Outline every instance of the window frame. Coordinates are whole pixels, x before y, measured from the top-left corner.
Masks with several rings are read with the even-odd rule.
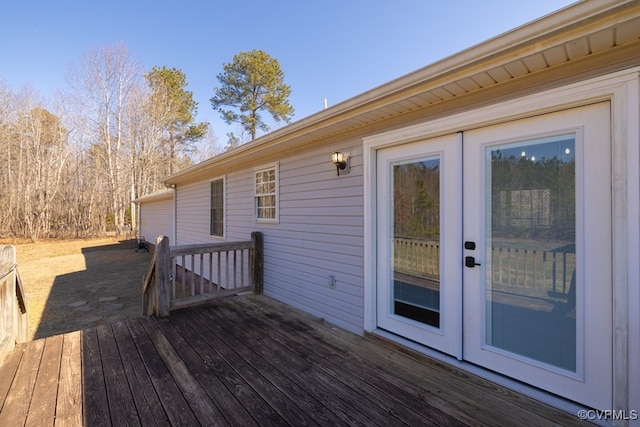
[[[209,234],[211,238],[226,239],[226,227],[227,223],[226,219],[227,205],[227,199],[226,176],[220,176],[209,180]],[[212,188],[213,184],[222,180],[222,234],[214,234],[213,225],[213,209],[214,211],[212,196]]]
[[[254,221],[260,223],[279,223],[279,164],[277,162],[254,168],[253,175],[253,211]],[[267,172],[273,170],[274,172],[274,191],[267,193],[260,193],[258,188],[257,177],[259,173]],[[268,206],[274,208],[274,213],[273,218],[263,218],[259,216],[258,200],[262,197],[274,197],[274,206]]]

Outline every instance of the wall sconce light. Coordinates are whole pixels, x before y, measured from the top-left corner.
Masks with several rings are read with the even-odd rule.
[[[331,154],[331,159],[332,163],[336,166],[338,176],[340,175],[340,171],[343,171],[343,175],[349,173],[349,156],[341,152],[337,151]]]

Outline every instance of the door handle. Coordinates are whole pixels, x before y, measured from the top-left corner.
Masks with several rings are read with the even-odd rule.
[[[475,257],[471,256],[466,256],[465,259],[465,266],[470,268],[474,268],[476,266],[480,266],[481,264],[476,262]]]

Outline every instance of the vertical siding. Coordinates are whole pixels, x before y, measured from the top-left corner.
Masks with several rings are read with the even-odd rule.
[[[315,148],[279,158],[279,224],[256,223],[253,218],[253,166],[263,166],[258,164],[226,174],[226,241],[249,240],[251,231],[260,231],[264,234],[265,252],[264,292],[268,295],[354,332],[361,333],[363,328],[363,188],[361,142],[358,138],[338,146]],[[178,187],[177,231],[179,244],[205,243],[217,240],[209,235],[209,179]],[[330,163],[329,154],[337,149],[351,155],[351,169],[348,175],[336,176],[336,168]],[[335,276],[336,287],[329,287],[329,275]]]
[[[173,237],[173,211],[174,207],[172,198],[160,201],[143,203],[140,206],[140,235],[147,241],[155,245],[157,236],[163,235],[168,236],[171,240]]]

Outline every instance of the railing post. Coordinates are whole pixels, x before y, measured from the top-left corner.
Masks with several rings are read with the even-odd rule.
[[[156,269],[155,273],[156,277],[156,315],[159,317],[165,317],[169,316],[170,308],[170,273],[170,250],[168,237],[164,236],[158,236],[156,243]]]
[[[251,238],[254,244],[253,255],[251,261],[251,276],[254,286],[254,292],[259,295],[263,293],[263,237],[262,232],[251,232]]]
[[[16,324],[16,342],[21,343],[27,342],[28,334],[28,323],[27,304],[21,278],[18,270],[16,266],[15,275],[15,290],[18,306],[15,312],[17,317]]]
[[[22,284],[17,268],[17,261],[15,247],[9,245],[0,247],[0,364],[4,356],[13,350],[16,342],[25,342],[27,337],[27,312],[26,301]]]
[[[145,290],[146,280],[146,275],[142,275],[142,287],[141,285],[142,292],[142,315],[145,316],[149,315],[149,292]]]

